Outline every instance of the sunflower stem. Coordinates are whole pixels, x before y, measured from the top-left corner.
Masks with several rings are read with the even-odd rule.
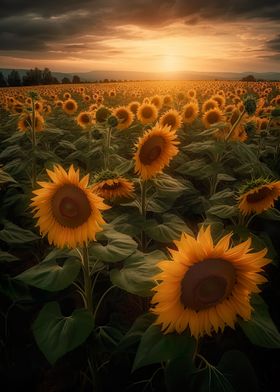
[[[95,321],[96,317],[96,316],[102,302],[105,297],[112,289],[116,287],[117,286],[113,285],[109,287],[103,294],[99,300],[95,308],[94,314],[93,316]]]
[[[109,168],[109,161],[110,149],[111,141],[112,127],[109,127],[107,132],[107,136],[105,150],[104,162],[104,166],[105,170],[108,170]]]
[[[86,309],[90,311],[92,314],[93,310],[92,293],[92,285],[89,266],[89,261],[88,248],[86,242],[83,247],[83,259],[82,257],[83,263],[84,285],[84,290],[86,302]]]
[[[36,158],[35,154],[36,146],[36,140],[35,121],[35,105],[34,98],[32,98],[32,111],[31,128],[32,146],[32,178],[31,176],[32,188],[34,188],[35,187],[37,174],[36,173]]]
[[[87,167],[87,171],[91,170],[90,169],[90,153],[92,144],[92,140],[91,127],[88,131],[88,152]]]
[[[237,126],[241,120],[245,113],[245,108],[241,113],[236,121],[233,125],[228,135],[226,136],[225,141],[228,141],[232,135]]]
[[[143,180],[140,181],[141,195],[141,214],[143,217],[145,221],[146,219],[146,205],[147,187],[147,181]],[[141,243],[142,251],[144,252],[146,248],[146,236],[144,231],[142,229],[141,234]]]

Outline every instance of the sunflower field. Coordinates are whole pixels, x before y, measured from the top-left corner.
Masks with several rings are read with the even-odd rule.
[[[182,82],[127,82],[119,83],[41,86],[30,88],[1,88],[0,93],[0,289],[1,294],[0,321],[0,371],[2,391],[44,391],[199,392],[239,392],[272,391],[278,382],[280,338],[280,278],[279,265],[280,243],[280,82],[188,81]]]

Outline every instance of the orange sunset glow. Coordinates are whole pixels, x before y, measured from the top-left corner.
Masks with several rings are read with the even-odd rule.
[[[186,4],[182,1],[131,1],[129,5],[118,0],[72,2],[70,0],[57,3],[52,1],[45,5],[37,2],[12,2],[4,1],[4,11],[1,15],[1,30],[0,62],[2,68],[15,68],[48,67],[55,71],[66,72],[85,72],[94,70],[121,71],[179,72],[186,71],[211,72],[258,72],[279,71],[280,55],[279,17],[280,13],[279,2],[275,1],[261,2],[248,2],[234,1],[229,4],[215,1],[197,1]],[[17,8],[13,3],[19,3]]]

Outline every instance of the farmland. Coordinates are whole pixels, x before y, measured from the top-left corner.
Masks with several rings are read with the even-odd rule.
[[[279,289],[280,103],[280,82],[204,81],[145,81],[6,88],[0,88],[0,188],[1,332],[1,375],[5,383],[14,385],[14,391],[22,382],[33,390],[81,390],[111,391],[116,383],[121,391],[175,391],[183,384],[186,390],[202,392],[210,384],[210,391],[247,391],[268,390],[273,385],[275,353],[280,347]],[[246,384],[242,390],[237,387],[246,375]]]

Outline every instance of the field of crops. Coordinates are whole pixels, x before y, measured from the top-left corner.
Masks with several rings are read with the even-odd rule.
[[[31,391],[102,391],[159,392],[163,391],[218,392],[272,391],[280,370],[278,357],[280,345],[280,275],[279,271],[280,189],[280,82],[258,82],[200,81],[196,82],[134,82],[7,88],[0,89],[0,288],[1,295],[0,316],[0,383],[11,391],[20,391],[27,388]]]

